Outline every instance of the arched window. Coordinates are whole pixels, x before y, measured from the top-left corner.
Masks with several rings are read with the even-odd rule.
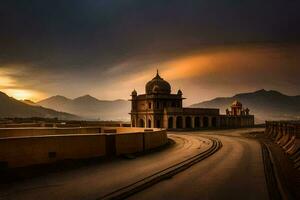
[[[158,104],[160,104],[158,100],[156,103],[156,108],[159,109],[160,107],[160,105]]]
[[[140,119],[139,122],[139,127],[145,127],[145,124],[143,119]]]
[[[156,128],[161,128],[161,122],[158,118],[158,120],[156,120]]]
[[[173,117],[169,117],[168,120],[168,128],[173,128]]]
[[[151,120],[149,118],[148,122],[148,126],[146,127],[151,128]]]
[[[200,117],[195,117],[194,122],[194,127],[196,128],[200,128]]]
[[[176,127],[178,128],[182,128],[182,123],[183,121],[181,116],[178,116],[176,119]]]
[[[217,121],[216,117],[213,117],[212,120],[212,127],[217,127]]]
[[[186,128],[192,128],[191,119],[192,118],[188,116],[185,118],[185,122]]]
[[[207,128],[209,124],[209,120],[208,117],[203,117],[203,127],[206,128]]]

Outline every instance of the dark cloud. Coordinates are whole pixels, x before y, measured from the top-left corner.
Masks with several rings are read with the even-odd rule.
[[[209,45],[233,43],[273,42],[294,42],[299,39],[300,32],[299,23],[300,16],[298,10],[300,5],[299,1],[287,1],[283,0],[263,1],[254,0],[244,1],[230,0],[172,1],[106,0],[74,0],[70,1],[52,0],[11,1],[1,1],[1,31],[0,36],[1,44],[1,62],[23,61],[34,62],[61,67],[91,66],[95,64],[111,64],[135,55],[154,53],[158,55],[176,51],[186,51],[199,48],[203,45]]]
[[[150,1],[134,0],[32,0],[25,1],[11,0],[3,0],[0,7],[0,67],[6,67],[11,65],[22,66],[14,78],[24,83],[28,80],[24,87],[31,86],[62,92],[67,89],[70,93],[75,89],[74,80],[81,80],[82,91],[86,90],[91,82],[104,83],[110,79],[118,79],[118,73],[111,71],[118,70],[124,74],[144,70],[146,66],[161,63],[176,57],[189,54],[196,51],[209,49],[215,46],[224,46],[258,44],[294,44],[299,43],[300,27],[300,2],[296,0],[265,0],[198,0],[192,1],[172,0],[154,0]],[[62,87],[63,82],[70,86],[66,89]],[[114,74],[109,78],[107,74]],[[23,69],[27,67],[27,71]]]

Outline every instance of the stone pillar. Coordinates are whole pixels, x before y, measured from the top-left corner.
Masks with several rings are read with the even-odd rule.
[[[168,120],[169,116],[165,114],[163,116],[163,121],[162,128],[168,128]]]
[[[176,116],[173,116],[173,128],[177,129],[175,128],[177,128],[176,125]]]
[[[131,124],[131,126],[134,125],[134,127],[137,127],[137,123],[136,116],[133,116],[132,123],[134,124]]]
[[[191,116],[191,128],[195,128],[195,116]]]
[[[149,116],[147,114],[145,117],[145,128],[148,128],[148,122]]]
[[[154,116],[152,115],[151,119],[150,117],[151,121],[151,127],[154,128]]]
[[[186,120],[185,117],[186,119],[186,116],[182,116],[182,128],[186,128],[186,122],[185,124]]]

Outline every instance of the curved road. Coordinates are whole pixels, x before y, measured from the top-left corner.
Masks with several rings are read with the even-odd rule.
[[[170,147],[161,151],[141,156],[135,159],[117,159],[90,166],[82,167],[78,169],[54,173],[40,177],[11,184],[0,185],[0,199],[97,199],[117,189],[130,184],[190,157],[200,153],[210,148],[213,143],[204,136],[212,136],[221,140],[223,146],[218,152],[177,175],[170,179],[161,182],[145,190],[130,197],[129,199],[243,199],[268,199],[267,190],[264,174],[260,145],[255,140],[247,139],[242,136],[242,132],[247,132],[247,129],[236,130],[197,132],[180,132],[168,134],[176,143]]]
[[[161,182],[129,198],[130,199],[157,199],[177,199],[237,199],[268,199],[268,193],[265,178],[260,144],[255,140],[244,138],[241,133],[246,130],[240,131],[234,131],[220,131],[218,136],[214,134],[214,136],[222,141],[223,145],[222,149],[210,157],[187,170],[175,176],[171,179]],[[194,133],[190,135],[205,135],[205,133]],[[207,132],[206,134],[212,135],[211,133]]]

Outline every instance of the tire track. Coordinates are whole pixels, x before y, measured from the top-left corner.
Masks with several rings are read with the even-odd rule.
[[[212,142],[212,146],[208,149],[207,150],[189,158],[182,161],[176,164],[162,170],[156,173],[151,175],[131,184],[124,187],[118,189],[99,198],[97,199],[102,200],[109,200],[107,199],[114,200],[123,199],[128,197],[145,189],[159,182],[172,177],[173,176],[187,169],[193,165],[199,162],[212,155],[219,150],[222,146],[222,144],[220,140],[212,137],[205,136],[204,138],[208,139]]]

